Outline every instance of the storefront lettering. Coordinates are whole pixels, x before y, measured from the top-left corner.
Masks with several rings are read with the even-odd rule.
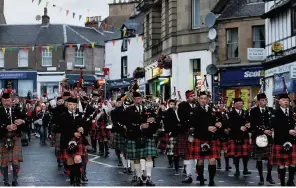
[[[22,78],[26,78],[27,76],[27,74],[25,73],[0,73],[0,78],[2,79],[6,79],[13,78],[11,79],[16,78],[14,79]]]
[[[248,71],[244,72],[244,78],[253,78],[260,77],[262,73],[262,71],[258,70],[260,71]]]
[[[274,75],[274,74],[278,74],[285,73],[290,71],[290,67],[293,65],[296,65],[296,62],[291,63],[286,65],[284,65],[270,69],[265,71],[265,77],[270,77]]]

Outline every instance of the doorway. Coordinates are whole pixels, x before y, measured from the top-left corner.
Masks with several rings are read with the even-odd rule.
[[[4,88],[8,88],[15,89],[16,85],[15,81],[17,80],[4,80]]]

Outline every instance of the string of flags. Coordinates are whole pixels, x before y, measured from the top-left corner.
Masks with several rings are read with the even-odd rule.
[[[136,42],[139,43],[139,38],[140,38],[138,34],[136,36]],[[131,43],[131,39],[129,38],[126,39],[128,42],[129,45]],[[113,46],[115,46],[116,42],[116,40],[112,40]],[[142,42],[144,39],[144,35],[141,36]],[[124,42],[123,40],[122,42]]]
[[[90,45],[92,49],[93,48],[97,45],[100,45],[100,43],[95,43],[93,42],[89,44],[74,44],[56,45],[50,45],[44,46],[40,45],[36,46],[31,46],[13,47],[2,47],[1,49],[4,54],[7,50],[8,51],[11,53],[13,52],[13,49],[17,49],[17,51],[22,50],[27,51],[31,50],[32,51],[38,50],[41,53],[43,49],[46,49],[48,51],[52,50],[56,52],[59,48],[63,50],[64,51],[66,47],[69,47],[71,49],[75,47],[76,47],[78,51],[81,47],[86,48],[90,47]]]

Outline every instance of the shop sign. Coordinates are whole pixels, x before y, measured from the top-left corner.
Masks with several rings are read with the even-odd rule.
[[[152,71],[152,76],[153,78],[161,75],[162,73],[162,69],[161,69],[157,67],[156,69],[155,67]]]
[[[265,50],[264,48],[248,48],[248,60],[251,61],[264,61],[266,59]]]
[[[270,69],[266,70],[265,73],[265,77],[270,77],[276,75],[274,74],[279,74],[289,72],[291,70],[291,66],[296,65],[296,62],[292,62],[294,63],[291,63],[277,67]]]
[[[279,42],[275,42],[273,43],[272,44],[272,52],[279,53],[283,51],[283,44]]]
[[[265,76],[264,75],[264,70],[260,70],[256,71],[245,71],[244,74],[244,78],[257,78]]]
[[[290,68],[290,77],[291,79],[295,79],[296,77],[296,65],[292,65]]]
[[[27,73],[25,72],[2,72],[4,73],[0,73],[0,79],[23,79],[27,78]]]
[[[67,70],[73,70],[73,63],[71,62],[67,62]]]

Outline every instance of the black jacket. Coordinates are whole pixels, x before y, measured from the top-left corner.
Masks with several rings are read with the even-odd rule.
[[[233,110],[229,112],[229,121],[230,135],[229,133],[230,139],[237,140],[247,139],[249,138],[249,134],[248,134],[251,130],[249,129],[246,131],[245,132],[241,131],[241,127],[247,125],[245,124],[249,122],[248,112],[242,110],[241,113],[241,115],[240,116],[234,108]]]
[[[170,108],[164,113],[164,117],[163,120],[165,132],[170,133],[169,137],[175,137],[179,135],[179,134],[182,130],[181,124],[177,117],[175,110],[171,108]]]

